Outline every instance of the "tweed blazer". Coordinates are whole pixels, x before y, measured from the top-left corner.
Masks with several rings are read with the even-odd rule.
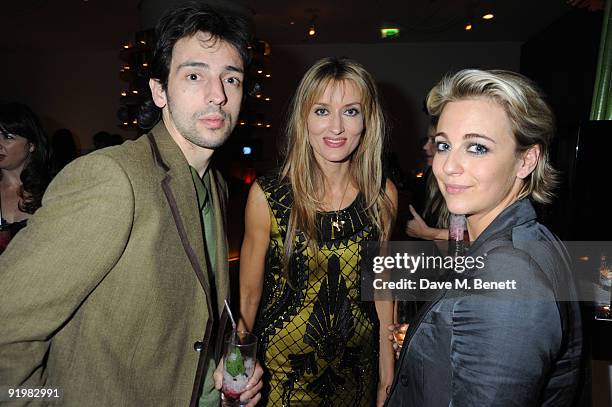
[[[211,196],[216,223],[217,264],[214,270],[218,301],[213,305],[196,194],[188,162],[161,122],[148,134],[122,145],[97,151],[72,162],[56,177],[47,190],[41,207],[0,258],[0,385],[61,387],[63,391],[62,406],[197,406],[205,366],[213,353],[218,360],[221,332],[227,318],[222,304],[228,293],[228,270],[224,210],[227,192],[219,174],[213,171]],[[220,315],[220,321],[214,321],[212,315]]]

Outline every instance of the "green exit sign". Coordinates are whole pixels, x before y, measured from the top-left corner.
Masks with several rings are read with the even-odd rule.
[[[382,28],[381,31],[381,38],[385,39],[386,38],[393,38],[398,37],[400,33],[400,29],[398,28]]]

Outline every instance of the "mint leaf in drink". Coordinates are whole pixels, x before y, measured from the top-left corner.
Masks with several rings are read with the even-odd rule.
[[[226,358],[225,362],[226,364],[225,370],[233,377],[235,377],[241,374],[245,373],[244,361],[241,353],[239,348],[234,348]]]

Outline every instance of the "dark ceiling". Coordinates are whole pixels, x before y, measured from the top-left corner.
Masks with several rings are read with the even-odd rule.
[[[135,31],[139,30],[139,14],[137,8],[138,0],[1,0],[0,5],[0,50],[21,50],[25,49],[36,51],[47,49],[67,49],[74,48],[105,49],[119,48]]]
[[[260,38],[274,44],[305,43],[344,43],[349,42],[368,43],[382,41],[379,37],[380,29],[384,24],[401,28],[400,37],[392,41],[416,42],[425,41],[525,41],[569,10],[570,6],[563,0],[373,0],[317,0],[289,2],[285,1],[257,1],[249,1],[249,6],[253,11],[257,34]],[[314,18],[317,33],[315,37],[308,37],[307,31]],[[485,21],[480,17],[489,11],[496,16],[491,20]],[[472,31],[465,31],[464,26],[470,20],[473,25]]]
[[[286,1],[276,0],[235,0],[253,16],[257,37],[273,44],[332,43],[371,43],[385,41],[417,42],[424,41],[525,41],[569,10],[570,6],[563,0],[404,0],[333,0]],[[0,2],[0,49],[9,50],[17,48],[44,49],[51,41],[56,49],[59,43],[68,48],[75,42],[85,39],[91,48],[118,48],[126,39],[126,32],[140,31],[139,3],[158,2],[163,10],[171,1],[153,0],[14,0]],[[401,28],[400,37],[392,40],[380,40],[379,31],[384,24]],[[310,38],[306,32],[313,21],[318,33]],[[495,19],[487,21],[480,19],[484,12],[494,12]],[[463,27],[467,21],[472,21],[473,29],[466,32]]]

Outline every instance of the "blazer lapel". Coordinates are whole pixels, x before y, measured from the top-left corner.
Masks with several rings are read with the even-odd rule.
[[[202,229],[199,222],[200,216],[195,189],[193,183],[189,165],[181,151],[168,132],[164,124],[161,122],[147,135],[156,161],[165,174],[161,182],[161,186],[171,211],[183,248],[206,295],[209,317],[213,318],[213,314],[210,285],[208,280],[206,264]]]
[[[229,300],[229,277],[228,254],[226,228],[225,210],[227,197],[224,190],[220,188],[221,183],[220,176],[214,169],[211,173],[211,195],[213,206],[215,225],[216,253],[215,276],[219,293],[218,300],[218,304],[219,315],[222,315],[224,306],[224,300]]]

